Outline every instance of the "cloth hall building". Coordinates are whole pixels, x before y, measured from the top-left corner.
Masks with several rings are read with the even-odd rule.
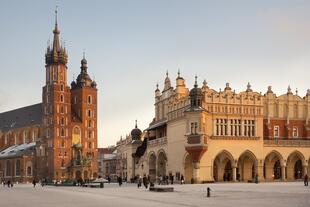
[[[238,93],[227,83],[225,89],[217,91],[209,87],[206,81],[199,87],[196,78],[194,87],[190,90],[185,86],[185,79],[178,74],[175,88],[173,88],[167,73],[162,91],[157,88],[155,92],[155,117],[145,131],[137,134],[137,127],[132,131],[131,135],[121,140],[117,144],[118,153],[120,158],[120,175],[125,176],[129,179],[138,175],[149,175],[151,179],[155,180],[164,175],[173,175],[176,181],[183,175],[186,182],[193,182],[197,183],[219,181],[253,181],[257,174],[260,181],[291,180],[301,179],[305,174],[310,173],[310,89],[303,98],[297,94],[293,94],[289,86],[285,94],[278,96],[273,92],[271,87],[263,94],[253,91],[249,83],[245,90]]]
[[[67,83],[67,64],[68,58],[67,51],[60,42],[60,32],[57,22],[57,11],[56,18],[55,27],[53,31],[54,37],[52,45],[48,46],[45,55],[45,62],[46,80],[42,92],[42,103],[29,106],[6,112],[0,113],[0,179],[9,180],[16,182],[24,182],[46,178],[50,180],[81,179],[88,179],[97,177],[98,170],[97,163],[97,87],[96,82],[89,77],[87,70],[87,62],[84,56],[81,62],[80,73],[75,81],[72,81],[71,88]]]

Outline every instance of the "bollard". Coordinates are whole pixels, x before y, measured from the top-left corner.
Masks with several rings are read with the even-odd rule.
[[[211,190],[208,186],[207,191],[207,197],[210,197],[211,193],[210,194]]]

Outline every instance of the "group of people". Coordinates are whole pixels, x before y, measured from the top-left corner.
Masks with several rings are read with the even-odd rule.
[[[12,189],[13,185],[13,181],[12,183],[9,179],[6,183],[5,180],[2,181],[3,187],[5,187],[6,186],[10,188],[11,187]]]
[[[139,189],[142,185],[143,182],[144,187],[147,189],[150,182],[150,178],[148,175],[148,178],[145,174],[143,177],[143,178],[140,176],[139,176],[137,184],[137,186]]]
[[[158,184],[161,185],[165,184],[167,185],[169,184],[169,180],[171,185],[174,183],[174,176],[170,174],[168,177],[167,175],[165,176],[160,175],[158,180]]]

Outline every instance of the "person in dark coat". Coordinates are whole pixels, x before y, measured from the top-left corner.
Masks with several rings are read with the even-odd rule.
[[[118,180],[119,186],[123,185],[122,184],[122,179],[119,175]]]
[[[304,185],[307,186],[308,186],[308,177],[307,173],[304,177]]]
[[[111,180],[110,176],[108,176],[107,178],[109,185],[111,181]]]
[[[144,175],[143,180],[143,184],[146,189],[148,188],[148,180],[146,176],[147,175]]]
[[[36,180],[34,178],[32,182],[33,186],[34,188],[36,185]]]

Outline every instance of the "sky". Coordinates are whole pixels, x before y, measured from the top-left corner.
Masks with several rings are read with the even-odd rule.
[[[41,102],[42,96],[42,88],[45,83],[45,61],[44,56],[48,40],[53,38],[54,12],[58,5],[58,24],[69,55],[68,66],[68,84],[80,73],[80,63],[84,49],[88,63],[88,73],[96,80],[98,89],[98,139],[99,147],[114,145],[123,136],[128,135],[138,119],[138,128],[145,129],[154,117],[154,92],[157,82],[162,90],[167,69],[173,86],[179,69],[186,82],[186,87],[192,89],[196,73],[201,86],[205,78],[210,87],[215,89],[224,88],[227,81],[235,92],[244,91],[249,81],[253,90],[265,93],[269,84],[277,95],[286,94],[288,85],[302,97],[310,86],[310,1],[270,0],[225,0],[212,1],[186,0],[99,0],[81,1],[77,0],[55,1],[29,0],[25,1],[11,0],[2,0],[0,10],[0,46],[1,67],[0,84],[0,113],[17,108]]]

